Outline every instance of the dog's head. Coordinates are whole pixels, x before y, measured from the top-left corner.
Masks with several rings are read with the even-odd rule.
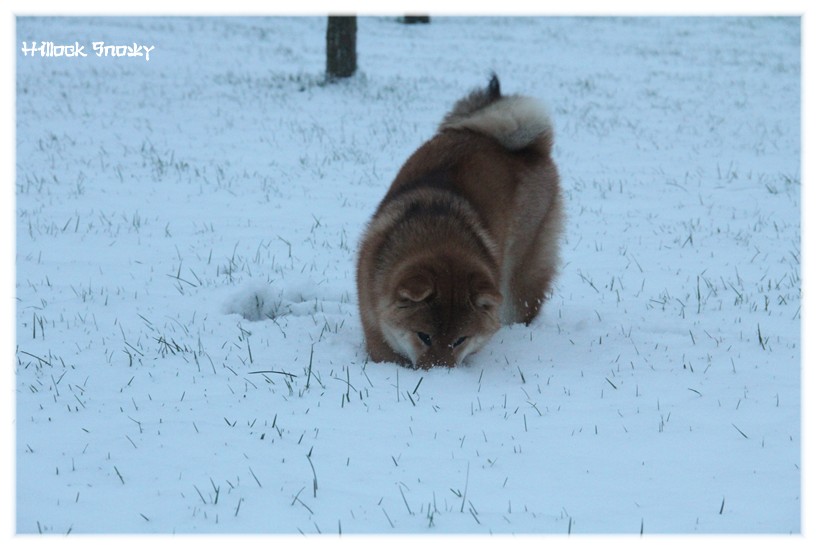
[[[410,360],[416,367],[427,368],[435,365],[454,366],[479,349],[499,329],[499,309],[502,297],[487,269],[477,262],[454,258],[437,257],[409,264],[398,270],[393,278],[384,314],[384,336],[394,351]]]

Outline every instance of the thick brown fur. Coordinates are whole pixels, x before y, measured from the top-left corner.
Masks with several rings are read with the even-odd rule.
[[[357,269],[358,297],[367,350],[373,361],[392,361],[427,368],[433,365],[452,366],[483,346],[502,323],[532,322],[548,294],[559,263],[558,242],[562,227],[563,209],[557,170],[551,158],[553,131],[548,115],[534,100],[521,96],[502,96],[495,75],[488,86],[461,99],[444,119],[436,135],[417,150],[402,167],[371,220],[361,240]]]

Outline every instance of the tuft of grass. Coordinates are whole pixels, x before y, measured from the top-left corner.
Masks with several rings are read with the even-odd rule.
[[[736,425],[732,423],[732,425],[739,433],[741,435],[746,439],[749,439],[749,437],[740,429]]]
[[[313,447],[312,447],[306,457],[309,462],[311,468],[313,473],[313,497],[316,498],[317,491],[318,487],[318,483],[316,475],[316,471],[311,458]]]
[[[462,503],[460,508],[460,512],[461,514],[464,510],[465,503],[467,498],[467,493],[469,482],[469,462],[468,460],[466,472],[466,477],[464,490],[462,494]]]
[[[402,487],[401,483],[397,485],[399,490],[407,510],[408,510],[409,515],[413,516],[415,514],[414,513],[411,509],[403,490]]]
[[[763,350],[766,350],[766,339],[763,339],[763,337],[761,333],[761,329],[759,323],[757,325],[757,334],[760,345]]]
[[[385,515],[392,529],[396,527],[390,517],[386,511],[384,507],[382,507],[383,512]]]
[[[113,467],[122,484],[124,485],[125,483],[123,477],[116,466]]]
[[[313,354],[314,348],[314,344],[312,344],[310,350],[310,354],[308,367],[308,371],[306,387],[304,388],[308,389],[310,385],[311,376],[312,376]]]

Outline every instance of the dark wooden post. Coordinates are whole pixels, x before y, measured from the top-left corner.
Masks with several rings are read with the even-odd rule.
[[[354,74],[357,68],[356,49],[356,35],[357,27],[356,16],[329,16],[326,37],[326,76],[329,81],[339,78],[345,78]]]

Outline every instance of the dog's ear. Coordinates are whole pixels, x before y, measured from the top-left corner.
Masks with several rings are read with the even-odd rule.
[[[477,309],[488,312],[493,312],[502,304],[502,295],[497,290],[495,286],[485,275],[475,274],[470,277],[470,298],[472,303]]]
[[[397,286],[397,296],[401,299],[406,299],[415,302],[421,302],[428,298],[434,291],[434,283],[430,276],[424,273],[418,273],[403,278]]]
[[[492,291],[488,292],[481,292],[473,295],[471,299],[473,303],[478,309],[489,312],[493,311],[501,305],[502,297],[499,293]]]

